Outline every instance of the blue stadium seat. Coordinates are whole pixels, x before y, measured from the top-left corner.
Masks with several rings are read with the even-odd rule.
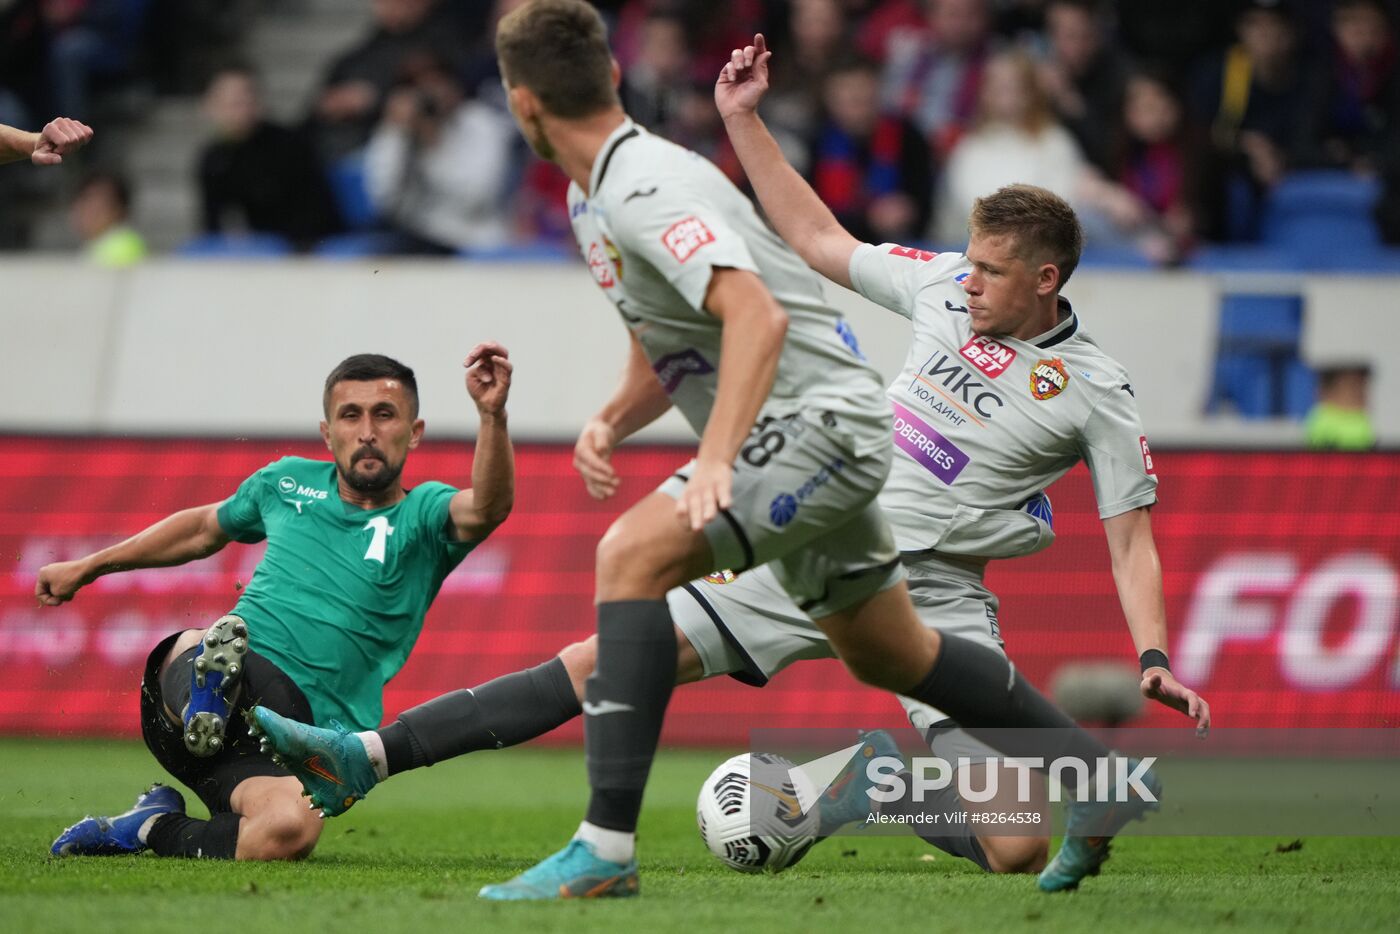
[[[1206,408],[1209,414],[1233,412],[1245,418],[1268,418],[1275,414],[1271,364],[1268,354],[1223,350],[1217,354],[1213,384]]]
[[[377,213],[371,200],[366,186],[363,156],[356,153],[332,163],[327,169],[327,178],[345,224],[352,230],[363,230],[373,225],[377,218]]]
[[[1228,294],[1222,297],[1219,335],[1222,350],[1274,353],[1296,353],[1301,335],[1302,317],[1302,298],[1295,295]]]
[[[1207,405],[1208,412],[1233,411],[1246,418],[1303,417],[1312,401],[1314,391],[1313,374],[1300,360],[1300,342],[1303,317],[1302,298],[1296,295],[1228,294],[1222,300],[1214,381]]]
[[[1379,181],[1340,171],[1307,171],[1286,175],[1270,194],[1265,208],[1261,234],[1266,243],[1310,251],[1322,245],[1345,246],[1353,249],[1380,247],[1380,237],[1372,212],[1380,193]]]
[[[180,246],[176,251],[176,256],[195,259],[248,259],[280,257],[293,253],[291,244],[283,237],[271,234],[251,233],[247,234],[208,234],[202,235]]]
[[[313,252],[318,257],[333,259],[351,259],[375,256],[391,255],[398,252],[398,241],[394,234],[381,231],[360,231],[336,235],[325,238],[317,243]]]
[[[1080,267],[1104,269],[1155,269],[1158,265],[1133,246],[1089,245],[1082,251]]]
[[[525,243],[509,244],[487,249],[463,249],[457,255],[464,259],[481,262],[556,262],[575,257],[578,253],[567,244],[551,240],[538,240]]]
[[[1186,268],[1203,272],[1298,271],[1303,258],[1296,251],[1276,246],[1249,244],[1208,245],[1199,246],[1186,261]]]

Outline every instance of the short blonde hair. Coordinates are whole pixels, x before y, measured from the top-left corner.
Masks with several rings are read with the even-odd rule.
[[[1027,261],[1037,264],[1048,262],[1060,269],[1060,286],[1068,281],[1080,260],[1084,239],[1083,231],[1075,212],[1065,200],[1049,190],[1034,185],[1012,184],[1001,188],[989,195],[976,199],[969,221],[969,230],[974,234],[997,236],[1007,235],[1015,238],[1018,254]]]

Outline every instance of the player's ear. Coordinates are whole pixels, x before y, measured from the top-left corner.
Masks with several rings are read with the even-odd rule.
[[[1060,271],[1056,265],[1047,263],[1040,266],[1037,284],[1037,294],[1043,296],[1053,294],[1058,290],[1061,278]]]
[[[409,443],[409,449],[411,450],[417,447],[421,441],[425,428],[425,421],[420,418],[414,421]]]
[[[614,89],[620,88],[621,78],[622,75],[621,68],[616,58],[610,58],[611,78]]]
[[[329,430],[329,426],[327,421],[323,420],[319,423],[320,432],[324,442],[328,450],[332,449]]]
[[[536,95],[523,85],[508,86],[508,95],[509,109],[522,124],[538,116],[539,107],[539,101]]]

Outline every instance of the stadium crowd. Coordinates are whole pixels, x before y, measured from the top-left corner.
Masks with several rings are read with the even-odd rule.
[[[1400,242],[1400,83],[1394,2],[1377,0],[603,0],[624,74],[623,102],[639,123],[709,156],[737,181],[741,175],[712,105],[713,81],[729,50],[762,30],[776,51],[774,89],[764,114],[788,155],[857,237],[937,244],[957,243],[973,197],[1014,180],[1044,185],[1070,200],[1087,222],[1090,246],[1131,252],[1150,264],[1178,264],[1203,245],[1268,241],[1270,193],[1298,173],[1356,190],[1373,241]],[[240,37],[266,8],[257,0],[226,3],[149,0],[0,0],[0,123],[32,127],[53,113],[100,121],[103,98],[135,87],[158,95],[203,92],[209,140],[191,172],[207,244],[243,231],[302,252],[484,255],[560,245],[568,235],[561,173],[529,154],[508,122],[491,40],[494,22],[519,0],[367,0],[373,25],[363,39],[328,63],[298,125],[282,127],[264,116],[257,71],[240,58]],[[101,145],[101,130],[85,161],[120,182],[121,153]],[[142,250],[100,253],[130,259]]]

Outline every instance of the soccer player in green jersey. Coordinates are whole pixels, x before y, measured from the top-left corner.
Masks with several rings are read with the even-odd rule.
[[[64,831],[51,847],[58,856],[133,853],[149,848],[161,856],[292,860],[308,855],[320,835],[320,819],[302,802],[300,782],[259,750],[241,715],[255,702],[303,720],[372,729],[382,720],[382,686],[402,668],[421,629],[424,616],[447,574],[509,515],[514,498],[513,456],[505,419],[512,367],[504,347],[489,342],[476,345],[465,360],[467,389],[481,417],[469,489],[460,490],[436,481],[405,489],[400,472],[424,433],[413,370],[386,356],[365,354],[347,358],[325,380],[321,433],[334,461],[284,457],[251,474],[226,501],[179,511],[129,539],[76,561],[41,567],[34,592],[43,606],[59,605],[102,575],[125,570],[176,565],[208,556],[232,542],[268,542],[267,552],[233,610],[208,629],[173,633],[154,648],[145,666],[141,696],[142,736],[160,764],[195,792],[211,811],[207,822],[186,816],[183,799],[172,787],[155,785],[126,813],[110,818],[86,818]]]

